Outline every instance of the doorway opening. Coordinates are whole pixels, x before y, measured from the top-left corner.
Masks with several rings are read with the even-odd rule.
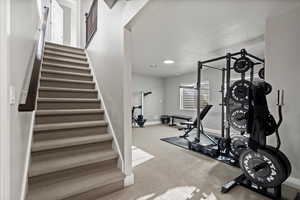
[[[80,35],[80,23],[79,16],[80,6],[78,1],[72,0],[50,0],[49,4],[50,10],[50,18],[48,26],[47,40],[54,43],[66,45],[70,46],[79,47]]]

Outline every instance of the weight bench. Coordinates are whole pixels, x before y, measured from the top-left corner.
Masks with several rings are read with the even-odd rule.
[[[184,130],[185,134],[179,137],[184,138],[188,137],[189,133],[195,128],[197,127],[197,117],[194,121],[194,122],[189,121],[185,122],[181,122],[180,124],[185,126],[186,127],[182,127],[177,130]],[[214,105],[208,105],[201,111],[200,115],[200,119],[203,120],[209,111],[213,106]]]
[[[168,126],[176,126],[175,122],[174,124],[174,119],[187,120],[185,121],[190,122],[192,119],[193,118],[189,116],[179,115],[170,115],[171,120],[171,124]]]

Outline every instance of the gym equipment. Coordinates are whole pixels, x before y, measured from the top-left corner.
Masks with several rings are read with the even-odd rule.
[[[248,149],[248,144],[249,138],[245,136],[241,135],[235,135],[231,137],[230,150],[231,153],[239,159],[240,156],[244,151]]]
[[[232,153],[232,149],[231,127],[235,125],[242,135],[245,133],[245,112],[242,114],[235,109],[247,109],[248,99],[248,90],[253,81],[254,73],[254,67],[258,65],[264,64],[264,60],[249,53],[244,49],[240,51],[235,53],[228,53],[227,55],[203,61],[198,61],[197,80],[197,124],[197,136],[193,141],[189,141],[190,150],[191,149],[207,155],[214,158],[221,158],[219,160],[229,164],[238,166],[239,164],[237,152],[242,149],[245,145],[239,145],[235,139],[234,141],[233,148],[238,151]],[[222,76],[222,81],[220,93],[221,93],[222,100],[220,105],[222,109],[221,116],[221,137],[217,139],[209,137],[208,135],[204,134],[203,130],[202,121],[200,117],[201,111],[200,99],[201,93],[200,87],[201,79],[201,73],[203,68],[205,68],[220,71]],[[241,75],[241,80],[236,81],[235,83],[231,85],[231,77],[232,69]],[[226,66],[221,68],[207,65],[211,63],[221,60],[226,60]],[[212,141],[211,145],[204,144],[202,140],[204,136]],[[249,71],[250,80],[245,80],[246,75]],[[234,60],[235,66],[231,67]]]
[[[246,117],[248,110],[242,107],[238,107],[240,108],[236,108],[232,110],[231,109],[229,122],[231,126],[231,127],[238,131],[244,132],[245,130],[246,132],[247,124],[247,119]]]
[[[243,172],[247,178],[252,182],[259,186],[268,187],[275,187],[279,185],[286,180],[287,177],[285,167],[278,156],[267,150],[259,149],[256,151],[249,149],[244,152],[240,157],[240,165]]]
[[[263,68],[261,68],[258,73],[259,77],[262,79],[266,78],[265,77],[265,69]]]
[[[272,87],[269,83],[265,82],[265,94],[267,95],[271,93],[272,91]]]
[[[166,115],[161,115],[161,119],[160,117],[161,121],[161,123],[164,124],[169,124],[170,122],[170,116]]]
[[[244,73],[248,71],[249,69],[253,67],[254,63],[248,58],[244,55],[241,56],[243,57],[238,58],[235,62],[233,68],[235,72],[240,73]]]
[[[238,103],[244,104],[248,103],[248,94],[249,88],[252,82],[244,80],[239,80],[235,82],[234,82],[230,88],[229,92],[232,99],[233,100]]]
[[[300,200],[300,192],[298,192],[295,198],[295,200]]]
[[[144,98],[149,95],[153,93],[150,91],[148,92],[141,92],[141,105],[137,106],[133,106],[132,111],[132,127],[136,127],[137,126],[141,128],[143,128],[145,123],[146,123],[146,121],[148,120],[144,119]],[[135,116],[135,111],[136,109],[140,109],[141,110],[139,115]]]
[[[186,127],[181,127],[177,130],[184,130],[185,134],[179,137],[185,138],[188,137],[189,133],[195,128],[197,127],[197,118],[193,121],[195,122],[186,121],[188,122],[181,122],[180,124],[185,126]],[[200,116],[202,121],[203,120],[209,111],[213,106],[214,105],[208,105],[201,111]]]
[[[136,117],[134,115],[136,109],[142,109],[142,108],[141,104],[140,106],[133,106],[132,111],[132,126],[134,127],[138,126],[142,128],[143,128],[146,121],[146,118],[145,120],[142,114],[141,114]]]
[[[266,82],[260,82],[256,83],[253,83],[249,91],[249,106],[247,126],[247,131],[250,135],[248,146],[249,148],[240,155],[240,166],[243,173],[242,175],[229,182],[223,186],[221,191],[225,193],[229,191],[238,184],[273,199],[281,199],[281,185],[290,175],[292,169],[288,158],[279,150],[281,143],[280,137],[278,131],[278,129],[282,121],[282,110],[284,95],[283,90],[282,92],[278,91],[278,95],[277,102],[279,119],[278,124],[269,112],[266,98],[265,87]],[[275,129],[277,141],[277,146],[273,147],[266,144],[266,137],[271,134],[268,129]],[[273,125],[273,128],[269,127]]]
[[[190,122],[192,119],[193,118],[189,116],[179,115],[171,115],[169,116],[171,120],[171,122],[170,126],[176,126],[176,124],[174,122],[175,119],[186,120],[188,122]]]

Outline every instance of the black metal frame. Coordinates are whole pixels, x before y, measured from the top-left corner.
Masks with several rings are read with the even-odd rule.
[[[268,188],[264,188],[253,183],[248,180],[244,174],[243,174],[239,176],[227,183],[222,186],[221,191],[223,193],[227,193],[236,186],[240,185],[248,189],[258,193],[269,198],[276,200],[281,200],[282,194],[282,186],[280,185],[276,187]]]
[[[237,60],[236,56],[247,56],[257,61],[253,65],[250,70],[250,82],[253,82],[254,76],[254,67],[261,64],[264,65],[265,63],[264,59],[262,59],[249,53],[243,48],[240,52],[232,53],[234,54],[228,53],[227,55],[208,60],[198,62],[197,81],[197,90],[198,94],[197,103],[197,114],[198,118],[197,125],[197,138],[191,144],[195,149],[199,149],[199,151],[206,152],[214,152],[213,147],[206,147],[201,145],[200,134],[204,134],[201,129],[202,123],[200,117],[199,118],[201,104],[200,100],[201,92],[200,88],[201,80],[201,74],[203,67],[211,69],[218,70],[222,71],[222,85],[221,85],[222,103],[220,104],[222,107],[222,114],[221,121],[222,133],[222,137],[228,145],[225,147],[230,147],[231,138],[230,133],[230,125],[229,121],[230,117],[230,110],[228,109],[230,105],[230,95],[228,91],[230,90],[231,73],[232,67],[232,60]],[[247,177],[243,174],[222,186],[222,192],[225,193],[230,191],[235,186],[239,185],[273,199],[281,199],[281,185],[271,188],[266,188],[256,185],[246,178]],[[222,60],[226,60],[226,68],[217,68],[206,64],[214,62]],[[283,93],[282,96],[282,102],[279,104],[279,91],[278,94],[278,99],[279,115],[281,120],[281,106],[283,105]],[[221,154],[230,159],[229,152],[229,148],[219,153]],[[241,73],[241,79],[245,81],[245,73]],[[276,147],[280,147],[280,139]],[[226,95],[225,92],[225,82],[226,84]],[[225,113],[225,107],[227,108]],[[219,151],[220,151],[219,145],[218,147]]]
[[[197,116],[199,116],[201,111],[200,110],[201,107],[200,102],[201,91],[200,87],[201,81],[201,72],[203,68],[204,67],[209,69],[218,70],[222,72],[222,81],[221,90],[222,98],[222,102],[220,105],[222,106],[221,129],[223,138],[230,140],[230,126],[229,122],[230,114],[230,110],[226,108],[226,114],[225,111],[225,107],[229,108],[230,104],[229,98],[230,100],[229,92],[225,93],[225,82],[226,84],[226,91],[230,90],[231,70],[233,69],[232,66],[232,60],[237,60],[236,56],[244,55],[252,58],[259,62],[254,62],[254,66],[257,65],[263,64],[265,63],[264,59],[262,59],[249,53],[244,49],[241,50],[241,51],[233,53],[227,53],[227,55],[207,60],[202,61],[198,61],[197,82],[197,90],[198,94],[197,103]],[[226,67],[224,68],[219,68],[207,65],[208,63],[212,63],[221,60],[226,60]],[[253,81],[254,73],[254,68],[253,66],[250,70],[250,81],[252,82]],[[199,125],[197,128],[197,134],[199,135],[196,137],[200,139],[201,130]],[[245,79],[245,75],[244,73],[240,75],[242,79]],[[201,124],[201,120],[199,117],[198,120],[197,124]],[[225,102],[223,101],[226,100]]]

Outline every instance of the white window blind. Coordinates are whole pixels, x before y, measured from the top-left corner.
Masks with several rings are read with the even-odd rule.
[[[181,86],[180,87],[180,109],[183,110],[195,110],[197,107],[197,91],[195,87],[195,85],[183,85]],[[208,82],[204,82],[202,83],[201,84],[201,90],[200,94],[201,96],[200,98],[201,108],[204,108],[207,104],[208,106],[209,98],[209,84]]]

